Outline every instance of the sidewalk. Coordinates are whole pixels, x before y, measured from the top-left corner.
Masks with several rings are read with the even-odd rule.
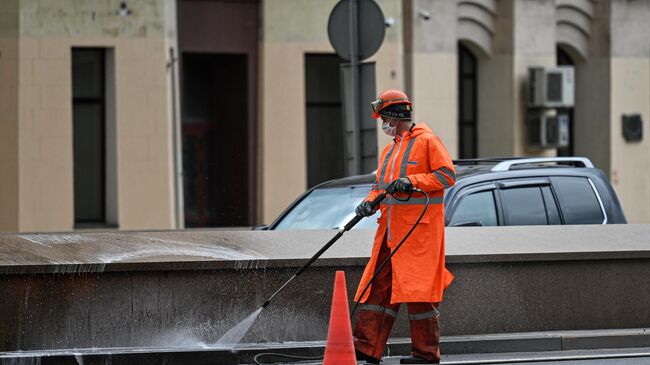
[[[441,351],[443,355],[443,363],[450,364],[463,364],[480,363],[486,359],[491,358],[497,359],[514,358],[508,354],[514,354],[529,353],[524,358],[539,356],[546,357],[560,351],[565,354],[569,351],[609,349],[643,349],[647,352],[650,347],[650,329],[642,328],[636,329],[561,331],[499,334],[460,336],[446,336],[441,339]],[[253,364],[253,355],[264,352],[269,352],[300,356],[317,356],[323,354],[325,342],[316,342],[249,344],[235,348],[241,364]],[[410,338],[394,338],[389,340],[383,364],[399,364],[399,357],[410,355]]]
[[[638,357],[650,359],[650,329],[634,329],[541,332],[466,336],[446,336],[442,338],[441,343],[444,364],[463,364],[510,363],[548,360],[553,361],[554,357],[579,356],[591,356],[606,349],[605,353],[620,357]],[[221,365],[252,364],[254,355],[268,352],[313,357],[323,355],[325,343],[321,341],[314,342],[297,342],[242,344],[234,348],[209,346],[198,348],[175,347],[171,348],[102,348],[45,350],[8,352],[0,352],[0,365],[9,364],[45,364],[49,365],[88,364],[100,364],[109,363],[116,365],[166,364]],[[410,355],[410,339],[397,338],[389,340],[384,365],[398,364],[400,357]]]
[[[622,363],[627,365],[638,364],[647,365],[650,361],[650,347],[643,348],[608,349],[602,350],[577,350],[534,352],[491,353],[487,354],[449,355],[443,355],[441,361],[441,365],[488,365],[507,364],[511,365],[528,364],[542,365],[555,364],[560,361],[563,364],[571,364],[595,361],[600,361],[600,363],[609,365]],[[383,357],[381,365],[397,365],[402,357]],[[302,362],[298,363],[285,363],[283,364],[306,365],[321,365],[323,362]],[[364,364],[362,361],[358,364]]]

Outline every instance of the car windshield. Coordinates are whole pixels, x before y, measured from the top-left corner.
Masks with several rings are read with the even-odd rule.
[[[334,229],[341,228],[350,220],[355,216],[355,208],[367,195],[370,189],[370,185],[315,189],[297,204],[278,224],[274,229],[281,230],[312,229]],[[375,229],[377,225],[376,218],[380,215],[375,216],[363,219],[353,228]]]

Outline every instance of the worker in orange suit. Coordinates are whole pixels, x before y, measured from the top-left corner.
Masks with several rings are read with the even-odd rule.
[[[443,300],[443,292],[453,280],[453,276],[445,267],[443,191],[455,183],[455,169],[446,148],[438,137],[423,123],[413,123],[411,117],[412,103],[404,92],[397,90],[386,90],[372,103],[374,119],[381,118],[384,132],[395,139],[383,149],[376,174],[376,183],[366,198],[356,209],[357,215],[365,217],[373,215],[377,208],[373,208],[370,203],[385,189],[389,195],[378,207],[381,212],[370,259],[365,269],[354,300],[360,303],[353,334],[357,358],[372,364],[379,364],[398,310],[401,303],[406,303],[409,315],[412,346],[412,357],[401,359],[401,364],[434,364],[440,362],[439,341],[440,337],[438,304]],[[380,271],[362,298],[362,292],[380,265],[392,252],[420,216],[425,202],[424,195],[413,191],[414,187],[426,192],[430,198],[430,205],[414,231],[390,260]]]

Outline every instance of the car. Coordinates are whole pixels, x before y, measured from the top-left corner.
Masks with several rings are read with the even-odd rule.
[[[454,160],[457,178],[455,185],[445,190],[444,198],[445,226],[496,226],[582,224],[623,224],[627,222],[619,201],[604,172],[596,168],[589,159],[582,157],[555,157],[551,158],[495,158]],[[272,224],[254,228],[273,230],[315,229],[339,229],[355,216],[355,207],[365,198],[376,178],[374,173],[327,181],[310,189],[293,202]],[[377,226],[376,219],[362,219],[354,228],[372,229]]]

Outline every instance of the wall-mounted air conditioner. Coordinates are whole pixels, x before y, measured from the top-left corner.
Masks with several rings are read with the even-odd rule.
[[[528,120],[528,144],[532,147],[546,149],[565,147],[569,146],[569,116],[566,114],[556,114],[554,109],[540,112],[529,111]]]
[[[551,68],[541,67],[533,67],[529,68],[528,90],[528,107],[548,108],[563,107],[574,107],[574,89],[575,85],[574,70],[573,66],[560,66]]]

